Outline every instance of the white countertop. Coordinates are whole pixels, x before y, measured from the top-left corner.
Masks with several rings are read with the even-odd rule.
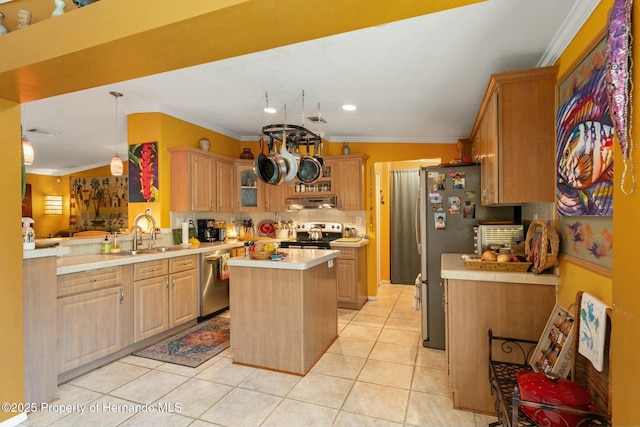
[[[555,286],[559,284],[559,277],[551,271],[538,274],[527,272],[507,272],[499,271],[469,270],[465,268],[461,258],[461,254],[451,254],[443,253],[441,257],[441,277],[444,279],[453,279],[475,281],[487,281],[528,284],[551,285]]]
[[[244,257],[235,257],[229,259],[228,264],[231,268],[236,267],[266,268],[273,269],[302,270],[306,270],[310,268],[332,260],[338,257],[341,252],[337,250],[315,249],[287,249],[279,251],[287,253],[286,257],[279,261],[274,261],[270,259],[264,260],[260,260]]]
[[[111,254],[107,255],[99,254],[94,254],[60,257],[57,260],[57,274],[59,275],[101,268],[138,263],[141,262],[203,253],[218,249],[228,249],[242,246],[244,242],[224,243],[215,242],[217,243],[202,243],[197,247],[184,248],[175,246],[171,246],[172,250],[164,252],[143,253],[139,253],[135,255]]]
[[[56,247],[33,249],[34,250],[23,250],[23,259],[29,259],[46,257],[53,256],[59,257],[68,254],[71,250],[67,247],[57,246]]]

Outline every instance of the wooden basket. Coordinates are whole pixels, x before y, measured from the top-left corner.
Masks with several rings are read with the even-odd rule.
[[[265,260],[270,259],[271,255],[271,253],[263,251],[250,251],[250,256],[252,259],[261,260]]]
[[[531,271],[535,273],[539,273],[555,265],[557,260],[559,248],[559,238],[556,230],[547,226],[546,222],[540,220],[536,220],[531,222],[527,232],[525,243],[525,252],[528,261],[532,262],[532,266]]]
[[[514,272],[525,272],[529,269],[532,264],[531,262],[502,262],[492,261],[470,260],[463,260],[464,268],[471,270],[503,271]]]

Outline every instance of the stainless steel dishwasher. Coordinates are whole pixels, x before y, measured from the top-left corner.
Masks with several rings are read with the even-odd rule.
[[[221,312],[229,308],[229,278],[221,278],[221,270],[220,268],[222,260],[224,254],[231,254],[231,250],[220,249],[207,252],[201,254],[201,267],[200,300],[200,313],[199,320],[203,320]]]

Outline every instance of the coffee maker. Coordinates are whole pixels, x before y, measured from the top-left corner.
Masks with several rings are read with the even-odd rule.
[[[226,229],[222,228],[216,226],[216,221],[213,219],[197,219],[197,225],[198,239],[202,242],[207,242],[224,241]]]

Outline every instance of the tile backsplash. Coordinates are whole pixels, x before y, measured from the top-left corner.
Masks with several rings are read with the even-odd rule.
[[[186,218],[191,219],[195,225],[197,219],[214,219],[217,221],[225,221],[227,224],[231,222],[241,222],[245,220],[251,219],[255,225],[262,220],[269,219],[276,221],[279,219],[285,223],[291,219],[294,223],[320,221],[337,222],[342,223],[345,227],[356,228],[360,236],[366,233],[366,211],[343,211],[336,209],[307,209],[305,210],[286,212],[249,212],[227,213],[182,212],[171,212],[171,223],[173,228],[179,228],[182,221]]]
[[[537,203],[533,204],[526,204],[522,206],[522,220],[525,225],[529,225],[532,221],[537,220],[541,220],[547,222],[548,225],[553,225],[555,213],[555,203]]]

